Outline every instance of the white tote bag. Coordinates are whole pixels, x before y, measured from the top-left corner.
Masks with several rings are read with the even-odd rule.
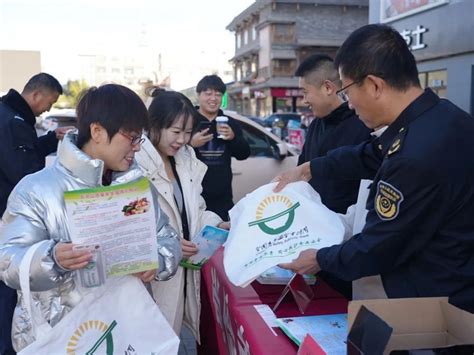
[[[108,279],[105,285],[93,289],[85,294],[79,304],[73,309],[55,326],[51,327],[41,315],[39,310],[31,301],[29,282],[29,272],[31,261],[36,249],[42,243],[37,243],[30,248],[23,259],[20,268],[20,281],[24,302],[24,306],[31,316],[36,340],[17,354],[19,355],[58,354],[124,354],[128,355],[157,354],[176,354],[179,346],[179,339],[170,326],[140,280],[134,276],[117,277]]]
[[[280,193],[273,193],[274,183],[265,185],[257,189],[238,202],[230,212],[231,227],[224,250],[224,265],[225,271],[230,281],[237,286],[246,286],[263,272],[280,263],[290,262],[296,258],[301,251],[312,248],[317,249],[341,243],[344,235],[344,226],[336,213],[330,210],[322,204],[319,194],[307,182],[298,182],[287,185]]]

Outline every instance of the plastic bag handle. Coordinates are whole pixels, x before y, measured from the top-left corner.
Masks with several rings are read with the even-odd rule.
[[[37,332],[42,333],[51,328],[51,327],[44,317],[39,317],[37,312],[33,311],[31,302],[30,279],[30,273],[31,263],[33,259],[35,252],[45,243],[50,243],[46,240],[31,245],[25,254],[20,264],[19,271],[20,288],[23,294],[23,300],[25,308],[30,317],[32,321],[32,330],[36,339],[37,337]]]

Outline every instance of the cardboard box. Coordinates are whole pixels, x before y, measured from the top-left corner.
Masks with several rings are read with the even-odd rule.
[[[420,298],[388,299],[353,301],[349,303],[348,312],[348,323],[350,331],[348,338],[348,354],[389,354],[394,350],[407,350],[445,348],[457,345],[474,345],[474,315],[449,304],[446,297],[440,298]],[[379,350],[375,351],[376,346]]]

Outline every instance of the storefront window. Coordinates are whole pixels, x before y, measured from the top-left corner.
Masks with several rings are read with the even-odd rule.
[[[288,97],[284,98],[282,97],[276,99],[276,112],[291,112],[292,110],[292,99]]]
[[[272,43],[277,44],[287,44],[294,43],[295,41],[295,25],[293,24],[274,24],[272,27]]]
[[[439,70],[437,71],[423,72],[419,74],[420,83],[423,88],[429,87],[439,96],[445,98],[448,84],[447,79],[447,70]]]

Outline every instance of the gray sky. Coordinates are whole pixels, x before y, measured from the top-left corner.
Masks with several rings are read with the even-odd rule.
[[[77,75],[73,59],[79,54],[94,54],[99,51],[112,52],[124,52],[137,51],[144,48],[162,53],[164,65],[175,71],[182,71],[192,66],[194,61],[228,61],[234,54],[234,35],[225,29],[234,17],[255,1],[251,0],[118,0],[0,0],[0,49],[41,50],[43,69],[56,74],[62,82]],[[184,79],[177,86],[188,86]]]

